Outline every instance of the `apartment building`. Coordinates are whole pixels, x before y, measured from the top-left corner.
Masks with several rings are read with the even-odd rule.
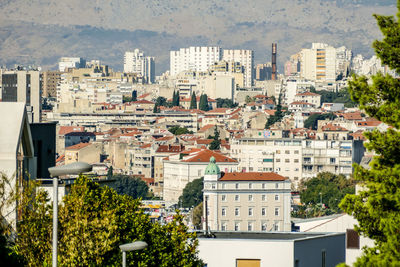
[[[244,87],[251,87],[253,84],[254,62],[254,53],[252,50],[248,50],[240,49],[241,50],[224,49],[222,59],[229,62],[229,61],[234,62],[239,62],[244,68]]]
[[[322,82],[328,81],[333,83],[336,79],[336,49],[333,47],[326,44],[320,43],[313,43],[311,49],[302,49],[301,54],[301,77],[307,79]]]
[[[360,163],[361,159],[364,154],[363,142],[359,140],[325,140],[303,139],[275,138],[272,136],[269,138],[242,138],[232,140],[231,147],[230,156],[239,162],[238,171],[247,172],[274,172],[287,178],[291,179],[293,186],[296,188],[301,178],[308,178],[316,176],[320,172],[331,172],[335,174],[342,174],[348,176],[352,175],[352,166],[353,162]]]
[[[82,58],[76,57],[62,57],[59,62],[59,71],[62,72],[66,71],[70,68],[84,68],[86,65],[86,60]]]
[[[204,213],[203,218],[206,218],[203,229],[214,231],[291,231],[290,214],[290,206],[291,186],[290,179],[284,177],[272,172],[221,172],[214,157],[210,157],[210,162],[205,170],[204,179],[204,198],[203,207]]]
[[[129,51],[125,52],[124,57],[124,73],[134,73],[142,77],[143,77],[145,83],[155,83],[155,62],[153,57],[146,56],[144,52],[139,50],[138,48],[133,51]]]
[[[57,87],[58,85],[61,81],[61,72],[59,71],[47,71],[43,72],[43,89],[42,96],[45,97],[56,97],[57,95]]]
[[[24,102],[28,113],[28,118],[30,123],[34,122],[36,123],[41,121],[41,117],[42,83],[42,74],[37,70],[24,70],[19,68],[14,70],[0,70],[0,83],[1,93],[0,98],[2,102]]]
[[[181,72],[190,70],[195,71],[199,71],[206,72],[210,66],[216,62],[220,61],[222,57],[222,48],[215,46],[213,47],[196,47],[182,48],[177,51],[170,51],[170,75],[175,76]]]

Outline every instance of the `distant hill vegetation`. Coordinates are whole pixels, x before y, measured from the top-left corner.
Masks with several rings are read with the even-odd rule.
[[[124,51],[136,48],[142,49],[149,55],[156,57],[156,72],[161,73],[169,68],[169,50],[194,45],[217,45],[226,48],[254,49],[256,63],[270,61],[271,42],[278,42],[278,61],[280,69],[291,54],[298,52],[303,47],[308,47],[313,42],[325,42],[335,46],[345,45],[357,52],[368,56],[372,55],[371,40],[379,38],[380,33],[372,16],[373,13],[386,14],[393,14],[395,1],[349,0],[256,0],[252,1],[236,0],[214,0],[192,1],[166,0],[90,0],[86,1],[72,0],[67,1],[47,0],[0,1],[0,65],[27,64],[41,65],[45,68],[55,68],[58,58],[62,56],[80,56],[89,59],[99,59],[121,71]]]

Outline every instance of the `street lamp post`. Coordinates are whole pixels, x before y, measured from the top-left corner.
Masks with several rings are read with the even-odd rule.
[[[57,267],[57,254],[58,232],[58,177],[60,176],[78,174],[85,172],[92,171],[92,166],[86,163],[82,162],[76,162],[70,164],[59,166],[51,167],[48,169],[51,177],[53,178],[53,229],[52,252],[52,266]]]
[[[146,242],[142,241],[134,241],[136,242],[124,244],[119,246],[122,252],[122,266],[125,267],[126,267],[126,252],[131,251],[140,250],[145,248],[149,245]]]

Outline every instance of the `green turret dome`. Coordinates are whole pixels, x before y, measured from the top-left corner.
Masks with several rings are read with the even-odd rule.
[[[216,163],[216,159],[212,156],[210,159],[210,162],[207,167],[205,171],[205,175],[217,175],[215,174],[219,175],[220,174],[220,170]]]

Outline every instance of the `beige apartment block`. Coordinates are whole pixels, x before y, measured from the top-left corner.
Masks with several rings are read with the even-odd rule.
[[[204,213],[203,218],[207,218],[202,229],[207,229],[205,226],[208,225],[208,229],[213,231],[291,231],[290,214],[290,210],[291,184],[289,179],[275,173],[269,172],[250,172],[246,173],[240,172],[221,172],[219,167],[215,163],[215,158],[211,158],[210,162],[205,171],[204,180],[204,198],[203,207]]]
[[[85,162],[90,164],[94,163],[98,163],[100,160],[100,155],[102,150],[101,146],[103,145],[100,143],[79,143],[79,144],[65,148],[65,164],[67,164],[75,162]]]

